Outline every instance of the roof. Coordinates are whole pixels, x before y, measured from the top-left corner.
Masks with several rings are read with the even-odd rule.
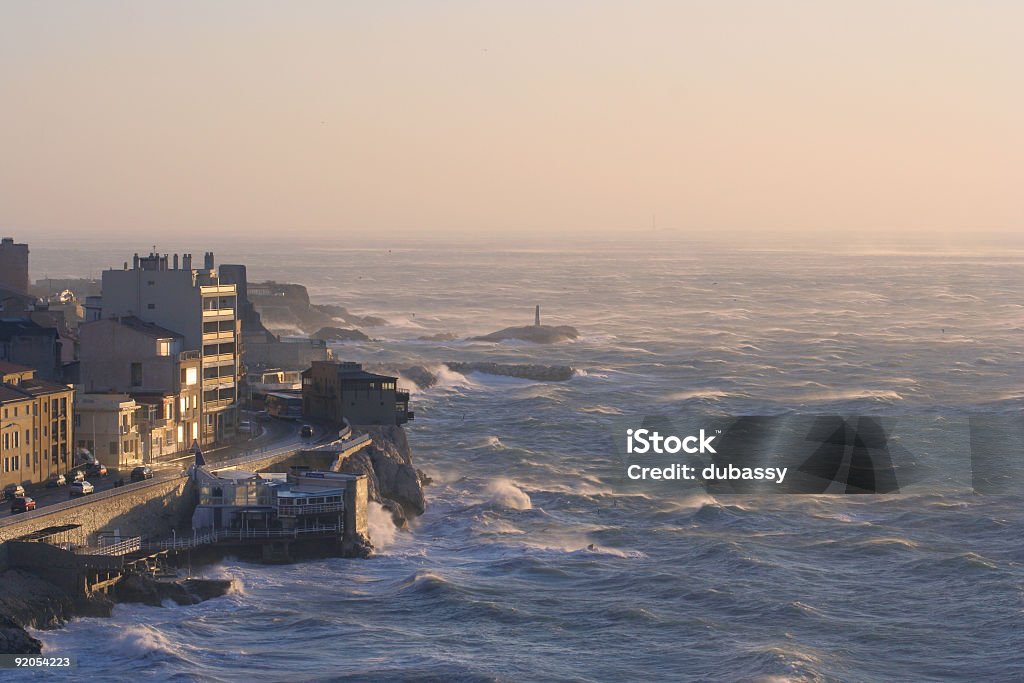
[[[369,372],[362,369],[361,364],[350,362],[328,361],[313,361],[317,365],[334,365],[338,377],[344,380],[371,381],[390,381],[397,382],[397,377],[378,374]],[[302,377],[307,377],[311,376],[313,367],[302,372]]]
[[[123,326],[146,335],[159,339],[168,338],[183,338],[183,335],[177,332],[143,320],[134,316],[126,316],[113,319]]]
[[[13,402],[27,400],[31,399],[32,397],[20,391],[12,385],[4,384],[0,384],[0,403]]]
[[[7,340],[17,336],[50,336],[55,338],[59,335],[56,328],[42,326],[30,319],[26,318],[7,318],[5,319],[0,319],[0,339]]]
[[[36,369],[31,367],[9,362],[9,361],[0,360],[0,375],[5,374],[13,374],[33,371]]]

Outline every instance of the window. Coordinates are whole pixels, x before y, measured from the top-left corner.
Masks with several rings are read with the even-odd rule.
[[[185,385],[190,386],[197,384],[198,380],[198,368],[194,367],[184,369],[185,379]]]
[[[155,308],[155,304],[151,303],[147,304],[147,309],[150,310],[154,310]]]
[[[130,367],[131,379],[131,386],[136,387],[142,386],[143,382],[142,377],[142,364],[138,362],[133,362]]]
[[[118,447],[118,442],[114,441],[109,443],[109,455],[115,456],[119,454]]]
[[[171,341],[166,339],[162,339],[157,341],[157,356],[171,356]]]

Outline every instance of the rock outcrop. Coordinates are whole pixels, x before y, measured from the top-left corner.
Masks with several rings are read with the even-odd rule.
[[[291,330],[298,329],[306,333],[338,322],[357,327],[374,327],[388,324],[385,319],[373,315],[362,316],[351,313],[343,306],[311,304],[306,286],[297,284],[265,282],[249,284],[249,299],[260,315],[263,323],[266,327],[278,330]],[[257,295],[256,291],[265,292]]]
[[[370,499],[379,503],[390,511],[397,527],[405,527],[409,517],[422,515],[427,505],[423,488],[430,478],[414,467],[412,455],[404,429],[399,426],[353,426],[354,433],[370,433],[374,444],[346,458],[341,465],[340,471],[355,474],[366,474],[368,481],[368,495]]]
[[[100,593],[89,598],[71,595],[59,587],[24,570],[11,569],[0,574],[0,654],[40,654],[42,643],[27,632],[27,628],[46,629],[58,628],[74,617],[109,617],[115,603]],[[140,602],[159,607],[166,598],[178,604],[193,604],[226,594],[233,583],[228,580],[188,579],[181,581],[160,581],[132,573],[120,581],[114,589],[115,599],[125,602]]]
[[[574,340],[580,336],[575,327],[565,326],[531,325],[533,326],[510,327],[482,336],[471,337],[471,341],[484,341],[499,342],[509,340],[523,340],[541,344],[548,344]]]
[[[321,328],[311,336],[311,338],[326,341],[370,341],[371,339],[364,333],[357,329],[348,329],[329,326]]]
[[[180,581],[169,581],[153,579],[139,574],[131,574],[118,583],[115,590],[116,599],[120,602],[142,603],[153,606],[159,606],[168,599],[179,605],[189,605],[225,595],[231,590],[232,580],[204,579],[187,579]]]
[[[436,374],[421,365],[403,367],[382,363],[372,363],[362,365],[367,371],[385,375],[398,377],[400,381],[410,382],[420,389],[426,389],[436,385],[438,379]]]
[[[444,364],[450,369],[463,374],[471,372],[477,372],[495,375],[521,378],[542,381],[566,381],[572,378],[575,372],[572,366],[527,364],[502,364],[490,362],[448,362]]]
[[[423,335],[416,338],[417,341],[444,342],[454,341],[458,338],[455,334],[448,332],[443,332],[431,335]]]

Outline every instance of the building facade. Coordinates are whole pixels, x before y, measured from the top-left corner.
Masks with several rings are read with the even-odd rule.
[[[221,284],[212,253],[205,254],[203,268],[193,268],[192,254],[173,255],[173,263],[167,255],[152,254],[147,257],[135,256],[130,268],[126,261],[122,270],[104,270],[102,281],[101,315],[102,319],[134,317],[181,334],[184,351],[198,353],[201,385],[200,403],[201,421],[198,433],[199,442],[219,441],[236,434],[238,419],[238,380],[242,367],[238,328],[236,288],[234,284]]]
[[[184,350],[184,336],[176,332],[132,316],[111,318],[84,323],[79,326],[80,346],[80,387],[83,393],[119,392],[129,394],[139,406],[138,421],[144,462],[152,462],[164,456],[187,451],[196,440],[205,446],[213,441],[213,434],[209,430],[201,438],[202,408],[201,368],[202,362],[200,352]]]
[[[413,413],[409,411],[409,391],[397,389],[397,378],[364,371],[359,363],[331,361],[315,361],[310,368],[302,372],[302,390],[303,414],[307,417],[328,420],[340,425],[346,422],[356,425],[401,425],[413,418]]]
[[[34,484],[45,482],[50,476],[67,473],[72,465],[71,453],[74,440],[74,391],[67,386],[36,378],[34,369],[0,361],[0,487],[15,483]]]
[[[9,237],[4,237],[0,242],[0,288],[8,289],[21,294],[29,294],[29,252],[28,245],[16,243]]]
[[[140,407],[128,394],[104,393],[100,394],[79,394],[76,399],[74,420],[75,432],[77,436],[76,447],[88,450],[99,461],[111,468],[121,469],[142,463],[142,449],[137,415]]]

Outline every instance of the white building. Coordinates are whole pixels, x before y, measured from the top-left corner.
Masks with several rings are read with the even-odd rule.
[[[238,419],[238,399],[237,380],[241,369],[235,284],[220,284],[212,253],[206,253],[203,268],[193,268],[191,254],[184,254],[180,261],[177,253],[170,262],[168,256],[152,253],[147,257],[135,256],[130,268],[126,261],[122,270],[103,271],[101,312],[102,318],[134,317],[180,334],[185,352],[194,351],[199,354],[202,380],[201,409],[201,441],[220,440],[235,435]]]

